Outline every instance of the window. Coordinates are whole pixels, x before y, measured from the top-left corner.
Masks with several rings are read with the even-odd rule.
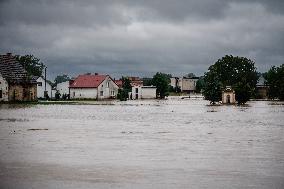
[[[2,90],[0,90],[0,98],[2,98]]]
[[[107,83],[107,88],[109,88],[109,80]]]
[[[138,93],[138,88],[134,89],[136,90],[136,93]]]
[[[115,96],[115,95],[114,91],[111,91],[111,96]]]
[[[103,96],[103,91],[100,91],[100,96]]]
[[[42,86],[42,82],[38,82],[38,86]]]

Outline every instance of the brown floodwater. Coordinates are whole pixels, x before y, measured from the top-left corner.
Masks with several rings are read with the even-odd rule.
[[[228,188],[284,189],[284,104],[279,102],[259,101],[251,101],[245,106],[207,106],[208,102],[201,100],[170,98],[172,99],[159,101],[155,100],[150,101],[102,102],[86,105],[0,105],[0,188],[26,189],[37,188],[43,189],[48,188],[134,188],[138,189],[159,188],[163,189],[168,188],[208,188],[213,189]]]

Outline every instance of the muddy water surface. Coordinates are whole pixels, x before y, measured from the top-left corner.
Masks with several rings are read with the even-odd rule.
[[[196,188],[251,188],[264,189],[271,188],[280,189],[284,188],[284,105],[280,103],[262,102],[249,102],[247,106],[206,106],[207,102],[202,100],[186,100],[173,99],[164,101],[136,101],[103,103],[103,105],[12,105],[0,105],[0,188],[102,188]]]

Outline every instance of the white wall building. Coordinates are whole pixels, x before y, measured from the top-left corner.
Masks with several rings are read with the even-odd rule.
[[[130,95],[130,99],[134,99],[132,100],[139,99],[155,99],[156,97],[156,92],[157,88],[154,86],[133,86],[132,89],[132,91]]]
[[[45,88],[45,84],[46,86],[46,90],[49,97],[49,98],[53,98],[55,96],[55,92],[56,91],[52,90],[52,86],[48,83],[50,82],[45,82],[45,79],[43,77],[39,77],[36,79],[37,83],[37,98],[45,98],[44,94]]]
[[[0,75],[0,101],[8,101],[8,82],[3,78],[1,74]]]
[[[69,89],[69,85],[70,81],[66,81],[64,82],[58,83],[56,87],[57,90],[61,95],[62,98],[62,95],[67,94],[65,95],[69,95],[69,91],[70,93]]]
[[[99,99],[97,100],[105,99],[116,98],[118,90],[119,87],[117,85],[112,79],[110,76],[106,75],[99,75],[97,74],[93,75],[88,74],[84,75],[79,75],[72,83],[69,88],[70,88],[70,98],[73,99]]]

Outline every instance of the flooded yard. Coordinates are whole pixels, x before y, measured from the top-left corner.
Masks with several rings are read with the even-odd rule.
[[[284,189],[284,104],[266,101],[251,101],[245,106],[207,106],[208,102],[201,100],[185,99],[170,99],[159,101],[155,100],[151,101],[108,102],[85,105],[0,105],[0,188],[15,188],[19,189],[42,188],[144,188],[170,188],[212,188],[216,189],[227,188]]]

